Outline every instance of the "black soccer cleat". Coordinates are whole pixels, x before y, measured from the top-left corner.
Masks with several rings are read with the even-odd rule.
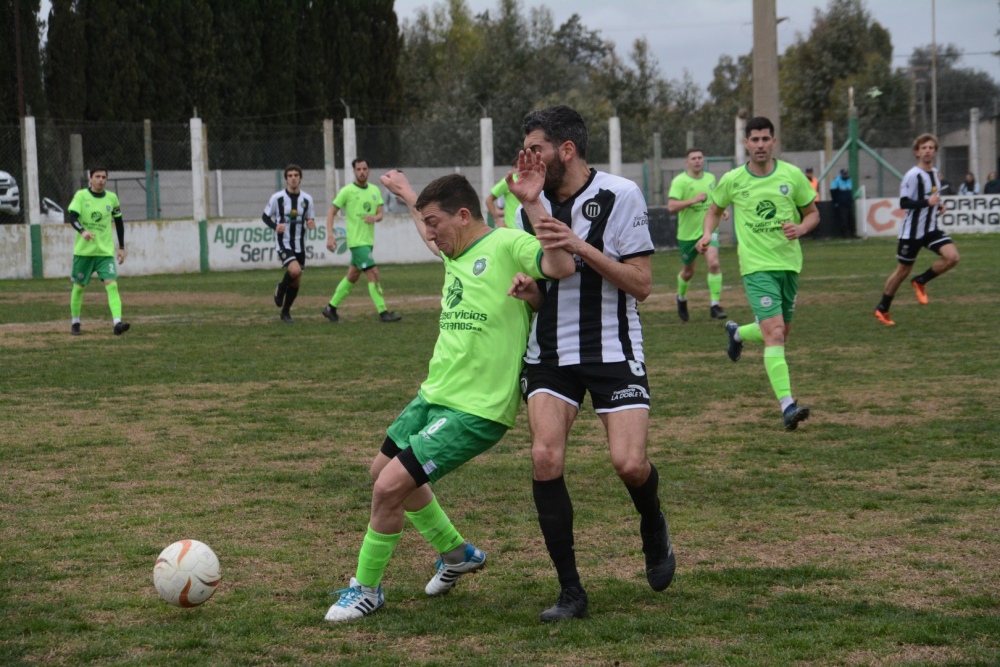
[[[739,327],[737,323],[733,321],[728,321],[725,326],[728,338],[728,344],[727,353],[732,362],[737,362],[741,357],[744,342],[735,340],[735,336]]]
[[[295,322],[288,312],[283,311],[280,316],[281,321],[287,324],[291,324]]]
[[[119,336],[130,330],[130,323],[122,321],[115,324],[113,330],[115,336]]]
[[[81,323],[71,323],[71,335],[78,336],[82,335],[81,327]]]
[[[385,323],[390,322],[395,322],[399,321],[403,318],[390,311],[383,311],[379,316],[380,321]]]
[[[668,525],[661,512],[659,527],[651,533],[641,532],[646,568],[647,581],[653,590],[659,592],[664,590],[671,584],[676,568],[676,560],[670,539]]]
[[[677,309],[678,315],[682,322],[686,322],[690,320],[689,319],[688,305],[686,300],[682,300],[678,295],[677,300]]]
[[[799,423],[808,419],[810,412],[810,408],[806,406],[799,407],[796,403],[791,403],[783,412],[783,422],[785,430],[790,431],[796,430]]]
[[[718,305],[712,305],[710,308],[710,318],[715,319],[727,319],[727,315],[722,308]]]
[[[328,304],[322,311],[323,316],[327,319],[332,323],[339,323],[339,318],[336,307]]]
[[[276,286],[274,294],[274,301],[275,305],[279,308],[283,306],[287,287],[284,283],[284,281],[279,281]]]
[[[582,619],[587,617],[588,602],[586,593],[581,588],[573,586],[562,590],[556,603],[551,607],[541,612],[539,617],[542,622],[551,622],[576,618]]]

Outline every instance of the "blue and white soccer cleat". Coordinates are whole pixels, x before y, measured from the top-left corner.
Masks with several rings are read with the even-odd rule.
[[[327,612],[325,620],[331,622],[340,622],[358,619],[379,609],[384,603],[384,596],[381,584],[377,589],[359,584],[356,578],[352,577],[348,588],[337,591],[340,595],[339,599]]]
[[[439,558],[436,563],[437,572],[425,587],[426,594],[430,596],[436,596],[448,593],[454,586],[461,575],[478,570],[485,565],[486,557],[485,553],[471,544],[466,542],[465,549],[465,560],[457,564],[446,564]]]

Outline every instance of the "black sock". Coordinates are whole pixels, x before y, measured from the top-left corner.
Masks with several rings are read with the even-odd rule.
[[[541,529],[547,549],[556,569],[559,582],[563,589],[574,586],[582,589],[579,574],[576,567],[573,534],[573,508],[564,479],[561,475],[558,479],[547,481],[533,480],[533,493]]]
[[[660,522],[660,502],[658,496],[658,473],[654,465],[650,462],[650,473],[646,481],[640,486],[635,488],[626,486],[634,504],[641,517],[640,531],[648,533],[656,531]]]
[[[919,284],[925,284],[929,282],[938,276],[931,267],[927,270],[912,280]]]
[[[290,274],[286,271],[281,281],[284,286],[288,288],[294,283],[294,279],[290,277]]]
[[[894,296],[883,294],[882,299],[876,309],[884,313],[889,312],[891,304],[894,298]]]
[[[286,292],[283,308],[283,313],[290,313],[290,309],[294,301],[298,294],[299,288],[295,288],[289,287]]]

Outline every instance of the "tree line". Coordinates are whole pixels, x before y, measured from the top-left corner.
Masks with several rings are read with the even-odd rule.
[[[502,163],[520,147],[520,122],[526,110],[561,101],[579,109],[595,132],[591,160],[606,160],[606,119],[614,114],[622,118],[624,157],[631,162],[652,154],[651,136],[660,133],[664,155],[682,154],[690,131],[705,151],[722,156],[731,152],[733,119],[741,109],[752,110],[752,54],[722,55],[706,88],[698,87],[685,71],[666,77],[645,39],[636,40],[625,53],[575,15],[558,26],[547,7],[526,7],[520,0],[497,0],[495,8],[475,15],[463,0],[442,0],[401,25],[391,0],[72,0],[53,0],[47,16],[41,16],[40,0],[0,0],[0,31],[12,37],[0,45],[0,125],[17,123],[16,44],[21,52],[21,90],[33,116],[53,120],[186,122],[195,111],[214,128],[229,128],[234,137],[251,127],[318,124],[321,119],[355,117],[359,128],[393,125],[397,134],[385,140],[425,157],[427,163],[456,164],[455,151],[478,150],[478,117],[493,117],[495,153]],[[783,144],[788,149],[821,149],[825,121],[834,121],[840,143],[846,130],[848,87],[854,87],[863,139],[871,145],[907,145],[914,133],[930,129],[929,47],[915,50],[906,67],[894,67],[891,33],[871,18],[864,0],[830,0],[824,11],[817,8],[809,34],[803,35],[779,57]],[[969,107],[979,106],[987,116],[996,114],[1000,88],[986,73],[961,67],[961,51],[947,44],[938,53],[938,119],[942,131],[967,124]]]

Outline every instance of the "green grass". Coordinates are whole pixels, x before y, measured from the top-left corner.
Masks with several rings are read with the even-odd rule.
[[[555,600],[558,586],[539,534],[530,488],[529,438],[524,417],[494,450],[441,481],[435,489],[460,532],[490,553],[489,566],[440,600],[422,594],[436,554],[408,527],[386,572],[386,609],[356,624],[329,626],[321,618],[355,568],[370,501],[368,468],[389,424],[420,386],[435,339],[441,266],[384,266],[381,271],[389,307],[405,316],[399,325],[380,325],[362,284],[341,308],[343,323],[332,327],[319,314],[343,270],[309,268],[289,327],[280,323],[270,297],[278,271],[122,278],[120,286],[132,332],[115,339],[99,281],[85,295],[83,337],[68,335],[68,280],[0,281],[0,664],[339,665],[1000,665],[1000,406],[1000,359],[994,344],[1000,313],[1000,236],[959,237],[962,264],[929,287],[931,304],[920,308],[905,285],[892,310],[897,327],[881,328],[870,314],[894,261],[894,241],[806,242],[798,310],[787,352],[795,395],[814,412],[796,433],[783,433],[758,346],[748,344],[739,365],[727,361],[722,323],[708,320],[703,264],[699,264],[688,325],[680,324],[674,311],[676,252],[654,256],[655,293],[641,308],[653,396],[649,452],[657,467],[680,566],[673,586],[659,595],[645,585],[635,512],[608,459],[603,434],[588,405],[576,423],[568,454],[567,479],[575,504],[578,563],[592,603],[590,620],[542,626],[536,615]],[[197,609],[175,609],[158,600],[150,578],[154,558],[165,545],[184,536],[203,540],[221,557],[224,581],[214,598]],[[731,249],[725,248],[725,308],[741,324],[751,319]]]

